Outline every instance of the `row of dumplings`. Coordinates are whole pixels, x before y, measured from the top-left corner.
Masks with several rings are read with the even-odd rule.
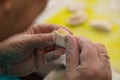
[[[86,4],[83,2],[77,2],[79,3],[74,3],[68,6],[68,9],[70,13],[71,11],[72,15],[68,20],[69,21],[67,21],[69,25],[76,26],[80,25],[86,22],[88,18],[88,16],[85,10],[86,10]],[[89,25],[93,28],[103,31],[105,31],[110,32],[112,29],[112,24],[106,20],[90,20],[89,23]]]

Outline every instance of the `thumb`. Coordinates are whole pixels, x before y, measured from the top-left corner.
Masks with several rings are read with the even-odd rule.
[[[55,44],[55,34],[53,33],[48,33],[46,34],[40,34],[30,35],[30,37],[28,41],[26,42],[33,48],[40,48],[47,47],[51,46]]]
[[[67,35],[66,38],[66,47],[67,45],[66,50],[66,67],[68,70],[75,69],[79,64],[79,50],[76,38],[75,37],[71,35]]]

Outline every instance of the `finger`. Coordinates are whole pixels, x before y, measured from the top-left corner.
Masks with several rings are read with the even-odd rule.
[[[55,45],[45,48],[45,51],[48,52],[55,50]]]
[[[79,64],[79,50],[76,38],[71,35],[67,35],[66,38],[66,68],[67,70],[71,70],[76,69],[76,68]]]
[[[97,48],[97,52],[98,50],[100,60],[105,63],[105,62],[109,63],[109,57],[107,53],[107,51],[104,45],[103,45],[99,43],[98,43],[96,44],[95,44]]]
[[[33,55],[28,58],[25,60],[15,64],[9,64],[9,65],[6,65],[3,67],[3,72],[4,74],[9,74],[14,76],[21,76],[22,77],[22,76],[25,76],[34,73],[34,72],[37,72],[39,70],[36,67],[34,62],[34,56]],[[2,79],[2,80],[6,80],[6,79]],[[11,80],[11,79],[7,79],[7,80]],[[1,79],[0,80],[1,80]]]
[[[43,49],[38,49],[36,52],[36,54],[34,54],[35,58],[35,64],[38,69],[41,67],[43,67],[47,64],[55,60],[65,53],[65,49],[63,48],[56,47],[54,50],[54,51],[49,52],[45,52],[47,51]]]
[[[53,33],[49,33],[47,34],[39,34],[33,35],[29,35],[27,40],[25,39],[26,40],[25,43],[27,44],[32,48],[40,48],[52,46],[55,44],[55,35]]]
[[[57,59],[62,55],[65,53],[65,49],[63,48],[56,47],[55,50],[47,53],[42,49],[40,49],[37,51],[36,52],[34,55],[35,65],[38,70],[39,70],[44,67],[46,66],[44,65],[46,65],[53,61]]]
[[[72,33],[69,29],[59,25],[53,24],[36,24],[32,26],[32,28],[34,32],[34,33],[38,34],[39,33],[50,33],[54,31],[55,30],[59,30],[57,29],[62,28],[69,32],[71,35]]]
[[[108,75],[107,76],[107,80],[111,80],[111,76],[112,78],[111,73],[111,67],[108,54],[107,55],[107,51],[105,47],[105,46],[99,43],[95,44],[97,48],[97,50],[99,54],[100,61],[103,63],[104,69],[106,69],[106,71]]]
[[[88,64],[97,63],[97,62],[99,59],[97,50],[94,44],[89,40],[83,37],[80,37],[78,43],[79,43],[80,51],[81,49],[80,58],[81,64],[83,64],[87,63]]]
[[[56,50],[46,53],[43,58],[44,64],[47,64],[57,59],[62,55],[65,53],[65,49],[63,48],[58,48],[57,46]]]

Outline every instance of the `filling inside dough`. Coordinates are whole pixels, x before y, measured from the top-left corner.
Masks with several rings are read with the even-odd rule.
[[[59,29],[52,32],[55,34],[55,41],[56,45],[61,46],[59,47],[64,47],[65,48],[66,47],[65,40],[65,36],[69,34],[67,31],[61,28],[62,29]]]

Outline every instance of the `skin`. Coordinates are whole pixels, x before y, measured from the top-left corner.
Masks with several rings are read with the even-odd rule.
[[[68,35],[70,36],[66,36],[67,47],[66,56],[67,56],[66,59],[66,69],[65,80],[112,80],[111,75],[111,70],[108,56],[107,52],[104,46],[100,44],[95,44],[90,41],[87,39],[83,37],[78,38]]]
[[[45,63],[43,60],[46,60],[47,62],[48,63],[57,58],[64,53],[65,50],[63,48],[57,47],[55,45],[55,36],[51,32],[60,28],[62,26],[45,24],[37,25],[33,25],[30,27],[29,27],[32,23],[35,18],[44,10],[48,0],[7,0],[0,0],[0,61],[1,61],[0,65],[1,69],[0,68],[0,73],[7,73],[13,75],[20,76],[24,76],[34,72],[39,71],[39,67],[40,68],[44,67]],[[48,50],[49,47],[53,47],[53,49]],[[68,31],[68,32],[72,33],[69,31]],[[39,60],[41,61],[38,61]],[[25,65],[27,66],[24,66]]]
[[[47,64],[61,56],[61,55],[65,53],[65,49],[60,47],[54,46],[55,44],[55,36],[52,32],[57,29],[62,28],[62,26],[46,24],[42,24],[38,25],[34,25],[29,28],[29,29],[24,32],[13,36],[2,42],[1,41],[0,50],[0,60],[2,63],[0,64],[3,73],[6,73],[17,76],[24,76],[38,71],[42,68]],[[69,30],[68,31],[69,33]]]
[[[2,73],[6,73],[18,76],[23,76],[28,75],[34,72],[38,71],[47,64],[56,59],[60,56],[65,52],[65,49],[57,46],[55,46],[55,37],[53,33],[50,33],[53,31],[57,29],[61,28],[61,26],[55,25],[50,25],[46,24],[36,25],[29,27],[32,23],[34,19],[38,16],[38,14],[42,12],[45,7],[47,3],[47,0],[0,0],[0,62],[1,60],[0,67],[1,67],[0,72]],[[66,73],[65,78],[66,76],[66,80],[100,80],[98,79],[105,80],[111,80],[111,72],[109,63],[108,59],[104,56],[100,56],[101,51],[102,52],[107,53],[103,51],[106,49],[97,45],[95,47],[89,40],[83,39],[78,39],[70,36],[66,38],[67,48],[67,58],[66,63],[67,61]],[[70,31],[66,29],[67,31],[71,33]],[[97,65],[99,66],[94,66]]]
[[[0,41],[2,41],[13,35],[17,33],[22,32],[28,28],[32,23],[33,21],[38,15],[39,14],[44,10],[48,0],[0,0]]]
[[[8,38],[16,34],[24,31],[30,26],[37,15],[43,11],[46,5],[48,0],[25,0],[27,1],[21,0],[0,0],[0,47],[3,43],[2,42]],[[1,69],[0,72],[2,72]]]

